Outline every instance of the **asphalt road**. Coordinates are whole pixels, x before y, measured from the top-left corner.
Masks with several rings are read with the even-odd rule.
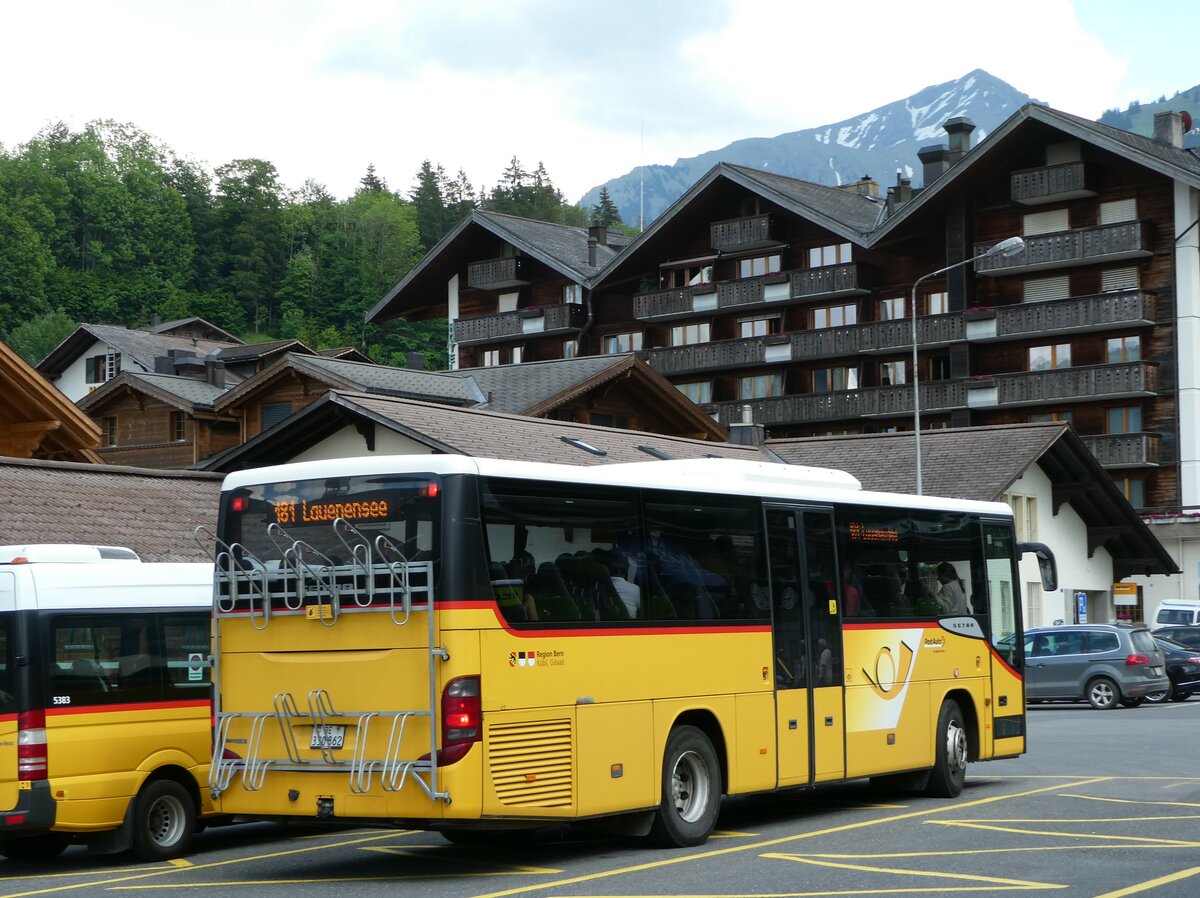
[[[726,802],[714,838],[700,848],[672,851],[649,848],[637,841],[588,838],[566,831],[546,833],[505,845],[470,848],[450,845],[436,834],[389,830],[318,831],[258,824],[211,829],[200,835],[189,859],[160,864],[132,864],[128,858],[96,858],[75,847],[54,862],[34,867],[0,861],[0,896],[159,894],[211,898],[337,895],[341,898],[405,895],[442,898],[654,896],[838,896],[1050,893],[1097,898],[1143,895],[1159,898],[1194,898],[1200,891],[1200,698],[1189,702],[1101,712],[1079,705],[1041,705],[1029,709],[1031,751],[1017,760],[972,765],[964,794],[952,801],[880,795],[861,783]]]

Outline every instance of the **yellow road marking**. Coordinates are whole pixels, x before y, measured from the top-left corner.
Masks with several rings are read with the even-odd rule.
[[[934,825],[951,826],[1024,835],[1036,835],[1065,838],[1080,838],[1102,840],[1122,840],[1137,843],[1147,843],[1178,847],[1200,847],[1200,842],[1149,837],[1062,832],[1034,830],[979,824],[967,821],[945,821],[932,820],[924,822]]]
[[[1200,867],[1194,867],[1138,884],[1097,896],[1095,898],[1120,898],[1153,889],[1159,886],[1179,881],[1200,874]]]
[[[757,836],[757,833],[753,833],[734,831],[714,830],[709,837],[714,839],[737,838],[752,838]]]
[[[170,859],[166,862],[173,866],[182,868],[185,867],[190,867],[194,866],[191,861],[181,858],[174,859]]]
[[[511,871],[519,873],[550,875],[564,873],[561,869],[535,867],[515,864],[508,864],[463,856],[456,856],[454,860],[454,866],[472,866],[498,868],[502,871]],[[361,850],[432,861],[427,857],[421,857],[431,848],[441,851],[443,846],[414,846],[410,848],[400,848],[388,846],[369,846]],[[498,872],[487,875],[512,875],[512,873],[504,874]],[[443,859],[431,862],[444,863]]]
[[[1200,819],[1200,814],[1194,815],[1157,815],[1138,817],[1097,818],[1093,817],[1083,818],[1057,818],[1049,819],[1045,817],[1033,818],[974,818],[963,822],[976,823],[1007,823],[1011,824],[1028,823],[1109,823],[1158,821]],[[949,821],[930,821],[942,825],[949,825]]]
[[[837,863],[808,856],[782,853],[768,853],[761,856],[767,858],[786,860],[830,868],[872,873],[883,873],[906,876],[937,878],[1002,885],[1024,889],[1060,889],[1070,887],[1065,885],[986,876],[980,875],[917,870]]]
[[[786,836],[759,842],[719,849],[590,874],[475,896],[475,898],[500,898],[567,886],[611,877],[661,868],[740,852],[755,851],[774,846],[822,836],[851,831],[877,825],[896,822],[945,812],[949,812],[1062,789],[1062,785],[1051,785],[1008,795],[1002,795],[961,803],[949,804],[937,808],[920,810],[869,820],[865,820],[819,830]],[[1109,781],[1109,777],[1100,776],[1077,781],[1070,785],[1076,787]],[[878,890],[867,890],[835,894],[873,894]],[[793,893],[798,894],[824,895],[836,893]]]
[[[1125,799],[1064,793],[1060,797],[1102,802],[1125,804],[1140,804],[1156,806],[1170,806],[1200,808],[1200,803],[1190,802],[1154,801]]]
[[[812,853],[804,856],[815,858],[848,859],[878,859],[901,858],[944,857],[951,855],[959,856],[991,854],[1009,854],[1019,852],[1035,852],[1109,850],[1116,848],[1147,850],[1171,850],[1179,847],[1174,845],[1116,844],[1107,843],[1100,845],[1062,845],[1030,846],[988,849],[949,849],[945,850],[860,854]]]

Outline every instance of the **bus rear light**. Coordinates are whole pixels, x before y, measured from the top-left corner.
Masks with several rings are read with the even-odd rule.
[[[1134,653],[1127,656],[1124,663],[1126,667],[1145,666],[1150,664],[1152,659],[1147,655],[1138,653]]]
[[[482,710],[480,687],[480,680],[478,676],[466,676],[451,680],[443,689],[442,700],[443,749],[456,745],[468,746],[481,740]]]
[[[48,756],[44,709],[18,713],[18,735],[17,739],[18,753],[18,780],[23,781],[44,780],[48,778]]]
[[[431,482],[421,487],[418,491],[419,495],[424,498],[435,499],[439,496],[439,484]]]

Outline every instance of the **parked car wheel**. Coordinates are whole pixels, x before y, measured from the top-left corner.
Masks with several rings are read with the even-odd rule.
[[[1145,701],[1152,704],[1159,704],[1167,702],[1169,700],[1176,700],[1173,686],[1169,685],[1166,689],[1153,692],[1146,694]]]
[[[1115,708],[1121,700],[1120,691],[1115,682],[1106,677],[1097,677],[1088,684],[1087,691],[1087,699],[1093,708],[1099,710],[1110,710]]]

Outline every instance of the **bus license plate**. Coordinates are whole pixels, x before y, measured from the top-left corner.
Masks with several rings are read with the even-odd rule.
[[[320,725],[313,728],[310,748],[315,749],[325,748],[330,749],[341,749],[344,743],[345,725]]]

